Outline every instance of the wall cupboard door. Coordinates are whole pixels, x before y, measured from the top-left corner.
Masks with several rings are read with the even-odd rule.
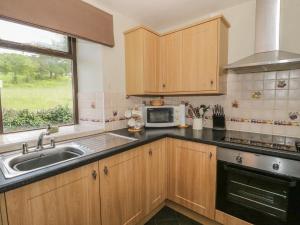
[[[83,225],[101,225],[100,216],[99,178],[97,176],[98,166],[97,162],[65,173],[25,186],[5,193],[9,225]]]
[[[147,93],[158,92],[159,53],[159,36],[145,29],[140,28],[129,32],[125,34],[125,50],[126,72],[126,91],[127,95],[142,95]]]
[[[101,213],[102,221],[102,225],[131,225],[135,224],[142,219],[144,215],[143,190],[143,155],[142,148],[138,148],[100,161],[99,160],[100,178]]]
[[[127,95],[149,95],[208,94],[221,94],[226,93],[226,76],[223,76],[223,67],[228,63],[228,29],[230,25],[223,16],[217,16],[196,24],[161,35],[142,27],[125,32],[126,70],[126,83]]]
[[[131,32],[125,35],[125,52],[126,74],[126,91],[127,95],[133,95],[140,94],[144,93],[143,76],[143,62],[144,64],[143,56],[144,52],[143,51],[143,47],[144,43],[143,38],[144,35],[143,30],[139,29],[134,32]]]
[[[156,35],[150,32],[146,31],[144,31],[144,44],[143,63],[144,67],[143,68],[143,75],[144,93],[158,93],[159,83],[159,37]]]
[[[168,189],[168,198],[173,201],[209,218],[214,219],[215,209],[216,179],[216,147],[208,145],[178,140],[168,139],[167,147],[168,167],[168,174],[169,178]]]
[[[184,91],[182,88],[183,77],[182,76],[182,31],[177,31],[179,32],[172,33],[161,37],[160,42],[160,77],[161,75],[160,88],[161,92],[179,92]]]
[[[146,210],[146,214],[150,213],[164,202],[166,197],[166,157],[165,144],[165,140],[160,140],[144,146],[144,153],[145,175],[146,180],[145,185],[146,204],[145,208]]]
[[[184,77],[183,88],[184,90],[192,92],[207,91],[217,90],[217,78],[219,70],[218,65],[218,25],[219,21],[215,20],[184,30],[183,33],[183,62],[182,64]]]

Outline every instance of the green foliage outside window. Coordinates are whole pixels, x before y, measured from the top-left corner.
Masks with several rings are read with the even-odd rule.
[[[0,52],[0,79],[3,83],[3,89],[1,90],[3,118],[3,125],[5,132],[42,128],[46,127],[48,124],[59,125],[71,124],[74,122],[73,115],[72,86],[72,80],[71,61],[67,59],[34,54],[25,54],[6,52]]]

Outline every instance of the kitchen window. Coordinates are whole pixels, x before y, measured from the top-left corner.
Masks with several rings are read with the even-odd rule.
[[[1,95],[0,128],[0,133],[6,133],[45,128],[48,124],[61,126],[74,124],[78,122],[77,89],[76,39],[68,36],[4,20],[0,20],[0,91]]]

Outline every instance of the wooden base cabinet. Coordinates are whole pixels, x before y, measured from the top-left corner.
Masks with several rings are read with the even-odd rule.
[[[144,204],[143,200],[144,196],[143,189],[143,148],[141,147],[118,155],[99,161],[100,179],[101,210],[102,225],[133,225],[138,223],[145,215]]]
[[[4,193],[3,193],[1,194],[0,195],[0,215],[1,213],[0,221],[0,225],[8,225],[7,211],[6,206],[6,202]]]
[[[206,217],[214,219],[215,211],[216,177],[216,147],[208,145],[173,139],[162,139],[116,155],[47,179],[36,182],[0,195],[0,225],[106,225],[135,225],[141,223],[148,216],[162,207],[167,199]]]
[[[166,195],[166,165],[165,144],[165,140],[160,140],[124,153],[103,160],[99,162],[100,176],[101,213],[102,219],[102,225],[132,225],[137,224],[140,220],[158,207],[165,201]]]
[[[252,224],[251,224],[245,221],[235,217],[227,214],[221,211],[217,210],[216,209],[215,220],[218,222],[224,225],[254,225]]]
[[[216,147],[208,145],[172,139],[168,139],[167,143],[168,171],[168,199],[209,218],[214,219],[215,213],[216,178]]]
[[[144,146],[144,177],[146,181],[144,182],[145,194],[145,199],[146,207],[145,205],[146,214],[150,213],[164,202],[166,198],[166,159],[165,144],[165,140],[160,140]]]
[[[5,193],[7,208],[7,212],[9,225],[92,225],[101,225],[100,212],[99,179],[97,175],[98,169],[98,163],[94,163],[38,182],[37,182]]]

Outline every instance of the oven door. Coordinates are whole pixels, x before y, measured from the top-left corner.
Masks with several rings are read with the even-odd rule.
[[[162,127],[175,126],[174,121],[174,108],[172,107],[164,107],[160,108],[147,108],[146,113],[147,120],[146,121],[146,126],[151,127]]]
[[[224,212],[237,217],[254,224],[265,225],[290,225],[299,224],[299,216],[300,212],[299,201],[299,185],[298,181],[283,177],[267,173],[246,168],[238,165],[234,165],[226,162],[218,161],[218,166],[217,209]]]

